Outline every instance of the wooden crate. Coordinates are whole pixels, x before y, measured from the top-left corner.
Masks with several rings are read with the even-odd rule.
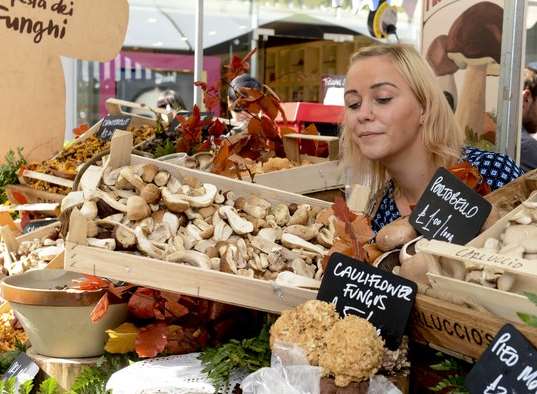
[[[537,267],[534,261],[505,256],[485,251],[482,248],[487,238],[498,238],[511,218],[525,208],[521,205],[503,217],[492,226],[466,245],[458,245],[434,240],[430,241],[422,240],[417,245],[417,251],[456,261],[465,261],[501,269],[514,275],[516,279],[513,289],[509,292],[494,289],[444,276],[428,273],[429,278],[433,287],[462,296],[492,313],[488,314],[453,305],[449,309],[445,302],[437,300],[427,302],[417,303],[416,310],[420,312],[415,315],[413,329],[418,338],[424,338],[439,346],[450,348],[461,354],[474,358],[479,355],[479,350],[483,351],[499,328],[508,322],[516,325],[531,342],[537,345],[537,329],[525,326],[518,317],[517,312],[537,315],[537,307],[519,292],[537,292]],[[449,325],[453,332],[455,322],[465,334],[448,334],[445,324]],[[537,201],[537,195],[533,195],[528,201]],[[440,304],[444,305],[441,309],[437,309]]]
[[[284,137],[284,148],[287,158],[292,161],[300,164],[302,160],[307,159],[315,163],[287,169],[255,175],[254,182],[263,185],[299,194],[308,194],[323,191],[338,189],[344,187],[344,178],[337,159],[339,154],[339,138],[327,136],[296,134],[286,134]],[[302,139],[328,143],[329,147],[329,154],[328,158],[306,157],[299,154],[299,141]]]
[[[275,313],[288,309],[316,297],[316,292],[283,286],[275,286],[273,282],[247,278],[222,272],[202,270],[198,268],[120,252],[114,252],[86,246],[85,219],[75,210],[71,218],[65,253],[65,270],[78,272],[111,278],[154,288],[178,292],[193,296]],[[130,155],[128,147],[121,152],[116,151],[115,146],[123,150],[123,144],[115,144],[116,136],[114,138],[111,162],[116,163],[113,167],[129,164],[153,164],[179,178],[189,175],[198,178],[201,182],[214,184],[221,190],[231,190],[238,196],[246,196],[254,194],[273,203],[305,203],[323,208],[331,205],[330,203],[287,192],[277,190],[264,186],[224,177],[201,171],[189,169],[134,155]]]

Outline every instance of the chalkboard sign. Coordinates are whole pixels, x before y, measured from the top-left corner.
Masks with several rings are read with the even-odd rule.
[[[433,177],[417,204],[410,217],[410,224],[427,239],[434,239],[459,244],[465,244],[477,235],[492,209],[491,204],[474,191],[468,187],[445,168],[439,168]]]
[[[343,316],[353,314],[368,320],[379,330],[386,343],[387,347],[393,350],[397,349],[404,333],[417,292],[417,285],[413,282],[354,259],[339,253],[332,253],[318,293],[317,299],[335,304],[337,311]]]
[[[2,380],[6,380],[14,376],[16,377],[15,392],[19,392],[18,391],[19,386],[29,380],[33,380],[38,373],[39,372],[39,368],[35,362],[23,352],[13,361],[13,362],[5,373],[2,377]]]
[[[104,118],[102,122],[99,130],[97,134],[100,139],[106,140],[110,140],[114,133],[116,129],[127,130],[128,127],[131,121],[131,117],[128,115],[109,115]]]
[[[510,324],[506,324],[497,334],[492,342],[465,378],[465,387],[473,394],[505,394],[509,393],[526,394],[535,394],[537,390],[537,351],[517,329]]]

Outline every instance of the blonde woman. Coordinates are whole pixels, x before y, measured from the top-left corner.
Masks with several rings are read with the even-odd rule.
[[[363,48],[352,56],[350,67],[347,74],[344,96],[346,109],[341,141],[343,156],[343,164],[353,183],[371,186],[372,193],[370,211],[373,229],[376,231],[401,216],[409,215],[435,172],[441,166],[448,168],[464,159],[479,170],[483,180],[494,190],[511,181],[522,173],[519,167],[507,156],[464,146],[464,132],[458,127],[448,103],[435,81],[431,70],[414,48],[402,45],[382,45]]]

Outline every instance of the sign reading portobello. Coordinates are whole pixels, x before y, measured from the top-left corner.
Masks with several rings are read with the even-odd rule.
[[[113,134],[116,129],[127,130],[132,118],[128,115],[109,115],[104,118],[102,122],[99,130],[97,134],[100,139],[106,140],[110,140]]]
[[[410,222],[413,227],[426,238],[440,240],[458,244],[465,244],[477,235],[492,209],[491,204],[474,191],[468,187],[452,174],[444,168],[439,168],[433,177],[417,204],[410,217]]]
[[[479,359],[465,379],[465,385],[472,394],[503,394],[511,393],[524,394],[537,394],[537,351],[516,328],[507,323],[498,333],[493,341]]]
[[[393,350],[398,348],[405,330],[416,295],[417,287],[415,283],[388,272],[379,269],[339,253],[332,253],[318,293],[317,299],[332,303],[336,306],[336,310],[343,316],[353,314],[366,319],[379,329],[380,333],[385,340],[387,347]]]

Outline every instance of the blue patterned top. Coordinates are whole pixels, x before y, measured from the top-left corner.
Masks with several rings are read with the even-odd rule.
[[[517,166],[513,160],[506,155],[481,150],[474,147],[465,147],[463,153],[461,160],[465,160],[478,169],[483,178],[493,191],[500,188],[519,176],[524,172]],[[386,192],[372,221],[372,228],[376,233],[384,226],[399,218],[400,214],[393,198],[394,186],[391,180],[387,186]]]

